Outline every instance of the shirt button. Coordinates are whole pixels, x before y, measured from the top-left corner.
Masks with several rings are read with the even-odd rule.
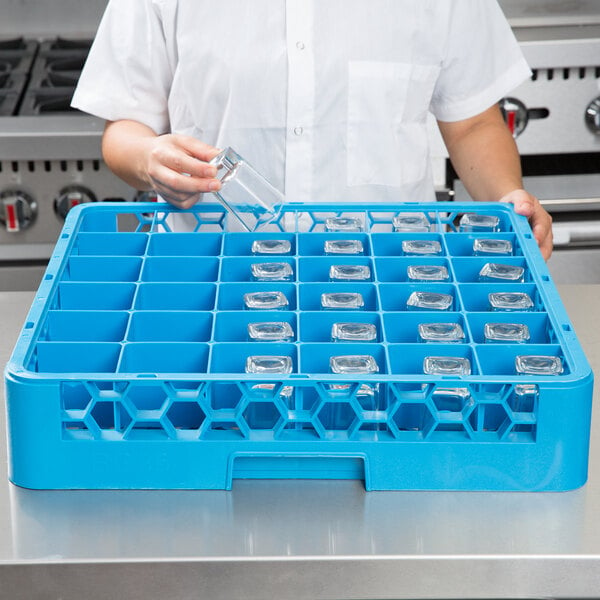
[[[301,136],[303,133],[303,128],[301,127],[295,127],[293,131],[296,136]]]
[[[306,49],[305,48],[305,45],[302,41],[298,41],[296,44],[297,49],[302,50]]]

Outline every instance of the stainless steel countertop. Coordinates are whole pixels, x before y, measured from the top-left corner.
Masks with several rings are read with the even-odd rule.
[[[362,483],[350,481],[236,481],[231,491],[34,491],[18,488],[7,482],[4,401],[0,410],[0,600],[50,599],[73,600],[224,599],[324,599],[543,598],[600,598],[600,419],[593,420],[589,480],[582,489],[565,493],[365,492]],[[600,368],[599,285],[558,287],[594,371]],[[34,294],[22,292],[0,292],[0,361],[5,364]]]

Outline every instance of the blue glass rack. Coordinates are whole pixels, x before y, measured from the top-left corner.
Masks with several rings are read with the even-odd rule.
[[[587,476],[593,375],[526,220],[503,203],[286,204],[277,220],[258,233],[238,232],[221,205],[202,204],[187,212],[156,203],[94,203],[74,208],[69,214],[5,372],[11,481],[23,487],[55,489],[105,488],[229,489],[236,478],[362,478],[367,490],[565,490],[582,486]],[[526,324],[529,335],[524,342],[489,343],[483,331],[489,322]],[[344,355],[370,356],[379,369],[370,375],[332,373],[330,357]],[[337,321],[375,325],[376,339],[369,341],[332,342],[331,329]],[[465,334],[457,343],[425,342],[419,337],[419,324],[457,323]],[[273,321],[290,325],[293,337],[280,342],[250,341],[248,324]],[[292,364],[290,374],[246,373],[246,360],[252,355],[283,356]],[[288,303],[280,310],[248,310],[243,295],[258,291],[281,292]],[[561,367],[555,375],[516,372],[517,356],[544,356]],[[251,266],[259,261],[288,263],[292,275],[276,281],[256,281]],[[532,305],[508,311],[492,309],[489,295],[495,293],[526,294]],[[323,293],[360,293],[361,304],[349,309],[324,309]],[[413,292],[440,294],[450,302],[444,310],[410,306]],[[423,372],[429,357],[439,357],[470,366],[466,372]],[[331,267],[341,265],[368,266],[366,279],[331,280]],[[253,255],[254,240],[289,241],[289,253]],[[359,254],[327,254],[325,241],[359,240]],[[411,267],[446,267],[442,280],[410,279]],[[174,232],[171,220],[183,211],[194,231]],[[517,278],[485,277],[489,263]],[[491,217],[496,224],[487,228],[477,217],[465,226],[465,215]],[[492,249],[504,244],[510,250],[497,256]],[[425,226],[413,231],[410,224],[425,220]]]

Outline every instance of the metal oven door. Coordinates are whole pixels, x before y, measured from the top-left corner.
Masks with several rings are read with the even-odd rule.
[[[44,273],[46,267],[35,262],[29,263],[25,261],[17,263],[4,262],[0,261],[0,292],[13,291],[33,291],[37,290]]]
[[[525,177],[525,186],[540,199],[545,208],[550,212],[553,218],[554,252],[548,263],[553,278],[559,283],[600,283],[600,173],[599,174],[575,175]],[[596,159],[600,169],[600,154]]]
[[[46,268],[47,263],[53,248],[53,244],[19,243],[13,243],[11,239],[7,242],[5,233],[0,230],[0,292],[11,291],[33,291],[37,290]]]

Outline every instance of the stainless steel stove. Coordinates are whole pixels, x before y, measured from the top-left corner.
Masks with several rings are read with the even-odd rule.
[[[555,251],[548,265],[558,283],[600,282],[600,2],[593,0],[499,0],[533,72],[531,79],[523,83],[501,102],[507,123],[512,130],[521,154],[526,188],[539,197],[554,219]],[[463,200],[469,196],[459,182],[452,181],[456,199]]]
[[[75,29],[66,16],[67,34],[50,34],[41,30],[40,7],[26,7],[27,0],[23,0],[23,11],[29,9],[28,16],[38,14],[39,20],[34,20],[23,26],[24,35],[11,36],[0,30],[0,290],[15,289],[36,289],[67,213],[77,203],[109,200],[127,201],[136,199],[138,193],[111,173],[101,159],[101,137],[103,121],[70,108],[71,98],[91,44],[97,22],[89,22],[86,30]],[[67,3],[54,2],[52,14],[67,12]],[[0,7],[0,18],[4,8]],[[101,11],[95,13],[98,19]]]
[[[30,72],[37,50],[37,42],[31,40],[27,41],[20,37],[15,39],[0,40],[0,116],[11,116],[17,114],[22,97],[28,82]]]
[[[137,193],[111,173],[101,159],[102,120],[71,110],[69,104],[75,83],[107,0],[8,0],[0,3],[0,289],[35,289],[70,206],[86,201],[135,200]],[[513,128],[522,157],[527,188],[540,197],[554,217],[557,248],[549,264],[557,282],[600,281],[600,1],[596,0],[499,0],[533,70],[533,77],[513,91],[502,103],[508,124]],[[443,156],[433,164],[437,184],[447,184],[458,201],[468,197]]]
[[[59,37],[53,39],[40,41],[29,76],[29,82],[17,114],[21,115],[66,114],[73,112],[70,106],[70,101],[93,39],[74,39]]]

